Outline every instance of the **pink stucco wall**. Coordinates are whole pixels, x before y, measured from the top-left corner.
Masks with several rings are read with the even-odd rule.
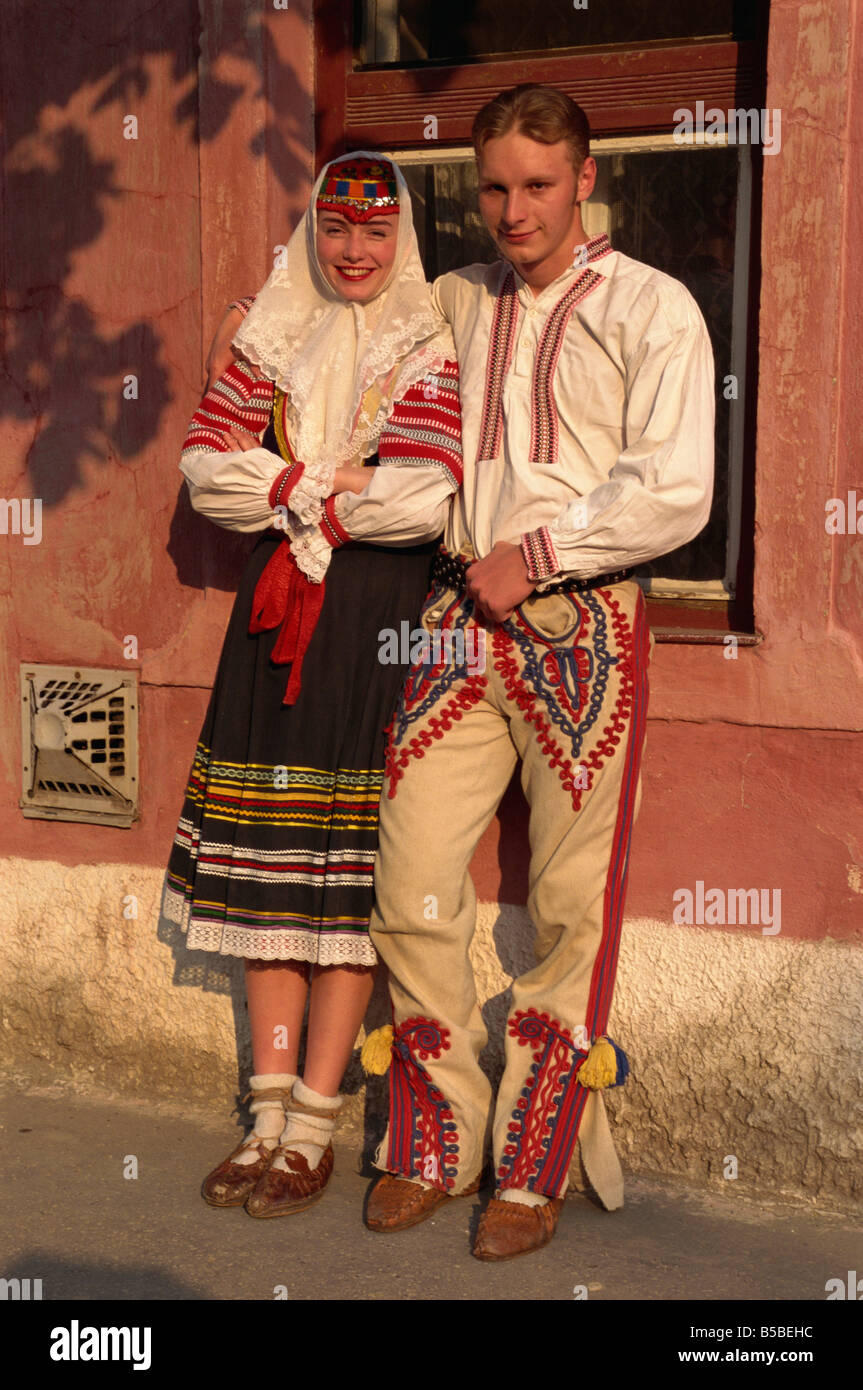
[[[192,513],[178,468],[179,446],[201,393],[205,347],[230,298],[257,289],[271,269],[273,248],[287,239],[307,200],[312,164],[311,27],[306,5],[270,12],[255,3],[135,2],[115,8],[90,0],[62,12],[14,0],[0,12],[5,182],[0,208],[7,313],[0,410],[2,496],[42,498],[42,544],[26,546],[20,536],[0,536],[0,573],[8,612],[0,668],[0,801],[3,807],[2,854],[83,862],[161,863],[166,853],[241,565],[252,542],[209,526]],[[24,821],[17,810],[20,791],[19,662],[24,661],[138,669],[141,689],[141,818],[129,831],[63,822]],[[138,376],[138,399],[123,399],[124,377]],[[135,636],[140,659],[125,662],[124,643]]]
[[[0,536],[2,590],[10,608],[0,660],[0,786],[4,854],[82,862],[164,863],[247,540],[218,531],[190,513],[176,468],[179,445],[201,390],[203,349],[227,300],[259,286],[306,200],[312,164],[311,34],[308,12],[298,3],[273,14],[252,3],[207,4],[199,88],[197,4],[83,4],[58,18],[15,0],[0,11],[7,181],[0,213],[9,326],[2,371],[2,495],[44,498],[42,545]],[[863,163],[851,98],[861,87],[861,22],[857,0],[786,0],[772,7],[766,104],[782,109],[782,153],[764,160],[757,436],[755,615],[764,642],[727,660],[721,646],[658,645],[654,656],[643,805],[634,840],[627,911],[671,920],[672,892],[701,880],[709,886],[782,889],[785,936],[852,938],[863,933],[863,699],[863,537],[825,532],[825,502],[856,487],[863,499],[861,392]],[[20,784],[17,673],[21,659],[121,667],[126,634],[138,637],[142,724],[142,818],[130,831],[24,820],[16,810]],[[526,821],[520,794],[512,788],[474,860],[481,898],[523,903],[526,889]],[[121,382],[128,371],[140,376],[139,400],[123,402]],[[123,139],[123,117],[137,115],[138,140]]]

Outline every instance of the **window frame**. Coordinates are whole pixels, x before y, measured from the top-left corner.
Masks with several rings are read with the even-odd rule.
[[[354,7],[337,0],[314,0],[316,169],[346,149],[367,149],[403,153],[431,149],[425,134],[429,114],[437,117],[436,151],[470,145],[470,128],[477,110],[501,89],[529,81],[548,83],[570,94],[586,111],[597,146],[613,137],[666,136],[674,130],[676,111],[700,101],[724,111],[763,106],[766,83],[766,40],[699,39],[689,43],[673,41],[554,52],[543,56],[490,58],[456,65],[438,62],[400,67],[379,64],[362,67],[354,61]],[[650,623],[659,641],[719,642],[731,631],[743,645],[761,640],[753,625],[755,410],[757,398],[757,317],[760,281],[761,150],[755,148],[748,163],[748,178],[738,186],[749,200],[748,257],[735,257],[735,321],[747,324],[745,341],[737,340],[731,356],[743,367],[744,404],[729,424],[738,447],[729,442],[729,491],[733,457],[742,471],[737,508],[729,511],[728,556],[736,555],[736,572],[725,575],[732,592],[716,597],[689,591],[676,598],[661,583],[646,593]]]

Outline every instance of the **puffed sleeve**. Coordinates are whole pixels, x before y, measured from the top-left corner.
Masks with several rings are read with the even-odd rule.
[[[275,517],[270,495],[281,480],[281,501],[286,501],[292,484],[300,477],[301,464],[286,469],[283,458],[261,447],[244,452],[233,450],[224,433],[236,427],[259,435],[271,418],[274,383],[257,375],[245,362],[235,361],[206,393],[192,419],[181,454],[180,468],[186,479],[193,508],[217,524],[233,530],[252,532],[272,525]]]

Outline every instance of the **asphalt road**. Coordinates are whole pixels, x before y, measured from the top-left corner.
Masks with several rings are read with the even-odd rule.
[[[824,1300],[827,1281],[863,1267],[863,1221],[857,1217],[697,1190],[678,1182],[627,1176],[625,1208],[608,1214],[582,1194],[567,1200],[554,1241],[541,1252],[500,1264],[486,1265],[470,1256],[471,1237],[487,1193],[449,1203],[420,1227],[390,1235],[371,1233],[361,1219],[373,1172],[361,1173],[359,1150],[338,1144],[334,1176],[321,1202],[304,1213],[267,1221],[253,1220],[241,1209],[210,1209],[199,1196],[200,1180],[238,1143],[235,1122],[194,1121],[152,1106],[8,1089],[0,1100],[2,1238],[0,1276],[42,1279],[42,1299],[52,1300],[418,1300],[572,1300],[580,1295],[591,1300]]]

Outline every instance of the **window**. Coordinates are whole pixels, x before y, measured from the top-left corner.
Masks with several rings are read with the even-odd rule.
[[[573,95],[588,113],[599,171],[596,190],[584,209],[587,232],[607,231],[616,249],[664,270],[687,285],[703,312],[714,346],[717,380],[716,486],[710,522],[695,542],[639,570],[647,589],[654,631],[670,640],[710,640],[711,631],[751,632],[754,388],[760,150],[745,144],[679,145],[672,138],[678,108],[760,109],[764,87],[766,6],[759,1],[703,0],[696,10],[684,0],[593,0],[581,11],[569,0],[550,0],[537,10],[515,0],[438,0],[434,6],[414,0],[364,0],[352,31],[339,4],[318,0],[318,152],[321,161],[346,148],[381,149],[399,159],[411,188],[421,249],[429,277],[460,265],[497,258],[477,211],[475,171],[468,133],[476,110],[503,88],[524,81],[548,82]]]
[[[696,11],[689,0],[570,0],[545,0],[538,6],[502,3],[498,0],[380,0],[368,0],[363,9],[359,51],[360,63],[405,65],[439,61],[462,62],[508,54],[527,54],[617,44],[624,34],[629,44],[707,37],[750,37],[758,5],[735,5],[734,0],[701,0]]]

